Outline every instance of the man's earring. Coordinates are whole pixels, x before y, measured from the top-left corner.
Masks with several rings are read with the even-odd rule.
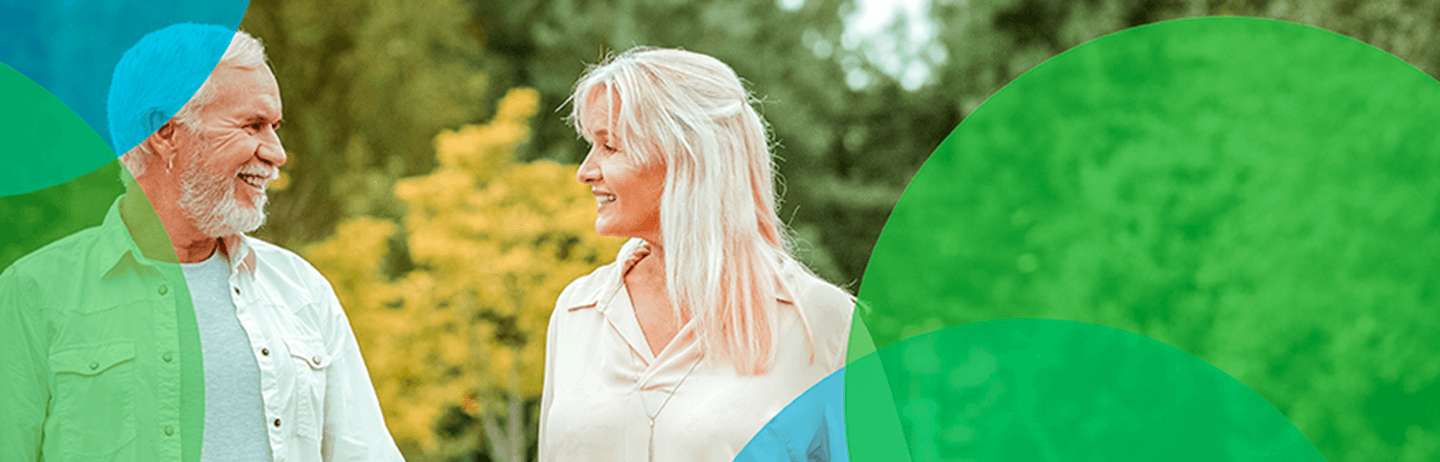
[[[169,172],[170,174],[173,169],[173,157],[172,157],[168,159],[167,170],[167,175]]]

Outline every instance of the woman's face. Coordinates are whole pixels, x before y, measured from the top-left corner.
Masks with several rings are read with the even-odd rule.
[[[610,130],[611,122],[618,115],[620,100],[605,87],[597,87],[586,96],[586,106],[580,115],[583,135],[592,146],[577,173],[578,180],[590,186],[598,204],[596,230],[598,234],[606,236],[641,238],[653,244],[660,244],[660,224],[659,211],[665,176],[663,165],[653,165],[647,168],[637,164],[629,154],[620,149],[620,142]]]

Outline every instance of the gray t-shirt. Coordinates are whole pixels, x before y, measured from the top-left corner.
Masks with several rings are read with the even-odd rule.
[[[272,461],[261,392],[259,368],[248,337],[237,317],[229,286],[230,267],[227,260],[218,251],[204,262],[182,265],[194,305],[202,349],[205,387],[205,414],[202,449],[202,461]]]

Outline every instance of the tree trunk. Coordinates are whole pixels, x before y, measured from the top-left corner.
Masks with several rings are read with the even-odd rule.
[[[524,408],[521,393],[521,352],[519,348],[512,347],[513,359],[509,368],[508,416],[507,420],[509,457],[507,460],[511,462],[521,462],[526,460],[526,453],[529,445],[525,444],[525,421]]]
[[[509,444],[505,441],[505,436],[495,418],[495,414],[488,410],[482,413],[482,419],[486,440],[490,449],[490,459],[497,461],[506,461],[506,455]]]

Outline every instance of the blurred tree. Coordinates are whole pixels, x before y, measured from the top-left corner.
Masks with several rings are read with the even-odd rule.
[[[387,239],[399,229],[395,222],[363,217],[343,221],[332,237],[308,249],[306,254],[335,284],[364,350],[391,430],[409,454],[422,453],[441,460],[486,448],[492,461],[529,461],[535,437],[533,411],[541,391],[545,331],[555,299],[569,282],[611,258],[623,241],[594,234],[594,200],[575,178],[575,167],[544,161],[516,164],[512,153],[529,138],[528,122],[538,108],[538,94],[530,89],[513,90],[500,101],[498,112],[489,124],[442,132],[436,139],[437,169],[429,174],[400,181],[394,189],[408,207],[403,229],[416,268],[391,279],[381,269]]]
[[[934,0],[930,6],[930,17],[946,55],[926,87],[918,91],[922,101],[950,101],[960,115],[967,115],[1008,82],[1044,61],[1074,46],[1125,29],[1173,19],[1226,15],[1261,17],[1305,24],[1347,35],[1393,54],[1434,77],[1440,70],[1440,55],[1429,52],[1440,39],[1440,2],[1387,0],[1361,2],[1348,0],[993,0],[980,1]],[[857,48],[862,53],[872,46],[868,43]]]
[[[481,70],[481,45],[469,34],[469,10],[458,0],[438,0],[415,3],[392,0],[253,0],[240,27],[258,37],[265,45],[282,92],[286,120],[281,137],[291,157],[285,170],[292,186],[273,195],[269,212],[278,217],[256,233],[260,237],[296,247],[328,235],[340,219],[363,215],[397,219],[405,212],[391,192],[395,179],[426,172],[435,167],[431,141],[440,130],[480,120],[487,82]]]

